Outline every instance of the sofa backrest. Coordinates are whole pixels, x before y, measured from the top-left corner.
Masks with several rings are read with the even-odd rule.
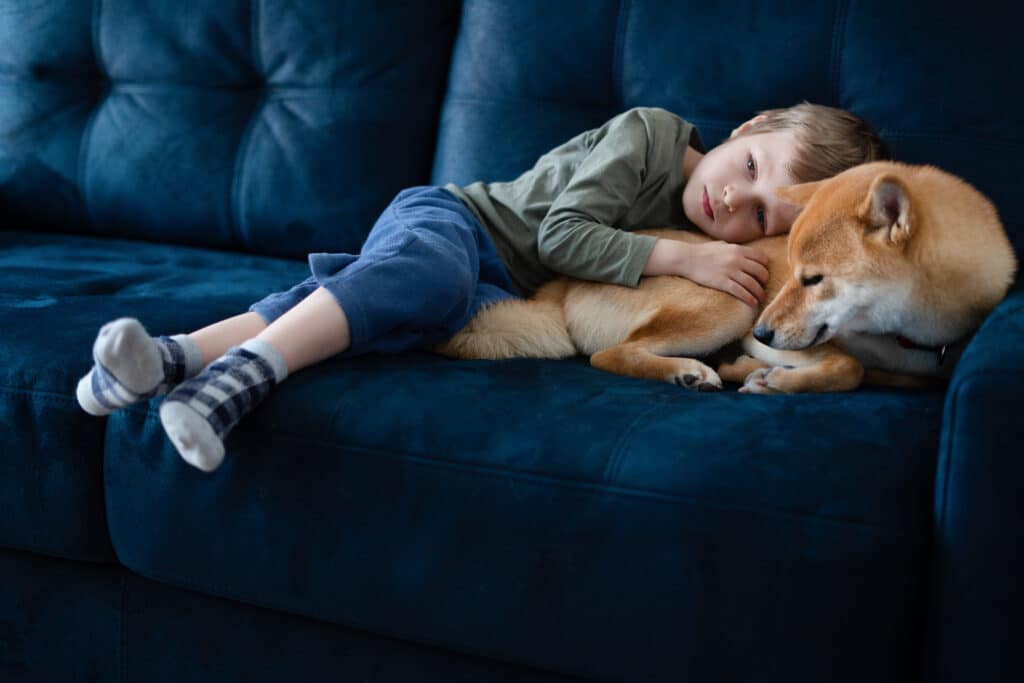
[[[35,0],[0,0],[0,204],[8,216],[0,229],[26,228],[29,223],[52,229],[297,256],[313,251],[356,251],[381,210],[400,189],[429,181],[438,118],[459,11],[457,0],[366,2],[359,0],[211,0],[203,3],[166,0]]]
[[[870,121],[883,134],[898,161],[934,164],[966,177],[995,201],[1020,253],[1024,255],[1024,209],[1018,199],[1024,176],[1024,98],[1020,87],[1019,26],[1011,15],[1012,3],[967,3],[944,0],[927,4],[878,0],[764,3],[754,0],[719,3],[702,0],[561,0],[557,2],[466,0],[454,50],[433,175],[434,183],[512,179],[546,150],[634,105],[668,108],[697,125],[707,146],[718,144],[737,125],[760,109],[788,106],[803,100],[850,109]]]

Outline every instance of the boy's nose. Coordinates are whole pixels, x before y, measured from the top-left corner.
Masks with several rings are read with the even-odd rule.
[[[744,196],[742,192],[735,186],[730,184],[725,186],[723,190],[723,202],[730,213],[734,211],[743,204]]]

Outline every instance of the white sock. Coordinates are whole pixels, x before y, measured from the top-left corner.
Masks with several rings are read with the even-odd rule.
[[[182,381],[198,373],[202,368],[202,355],[196,343],[186,335],[151,337],[137,319],[121,318],[104,325],[99,331],[93,347],[94,367],[77,383],[76,394],[79,404],[88,413],[99,416],[107,415],[117,409],[167,392]]]
[[[259,338],[253,338],[238,347],[234,347],[212,363],[196,377],[181,384],[168,395],[160,409],[161,421],[168,436],[183,459],[190,464],[204,471],[214,471],[224,459],[224,439],[241,418],[256,407],[275,385],[283,381],[288,375],[287,366],[279,351],[269,343]]]

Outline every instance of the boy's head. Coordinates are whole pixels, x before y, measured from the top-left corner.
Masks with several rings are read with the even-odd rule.
[[[800,209],[780,199],[774,193],[778,187],[827,178],[856,165],[890,157],[885,144],[867,122],[848,111],[805,102],[788,108],[763,111],[734,130],[728,140],[702,156],[691,150],[686,161],[687,181],[683,196],[683,206],[688,219],[715,239],[741,243],[763,236],[787,233]]]

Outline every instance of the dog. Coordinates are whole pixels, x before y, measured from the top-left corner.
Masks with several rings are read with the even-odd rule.
[[[722,390],[724,381],[743,383],[739,391],[754,394],[851,391],[864,384],[911,387],[933,386],[947,380],[969,336],[1005,296],[1016,274],[1017,260],[993,203],[966,181],[932,166],[913,166],[895,162],[875,162],[857,166],[826,180],[779,188],[777,196],[802,208],[789,235],[765,238],[749,243],[769,256],[768,305],[759,312],[730,295],[676,276],[647,277],[635,288],[563,278],[546,283],[530,299],[502,301],[480,311],[460,332],[432,350],[460,359],[563,358],[586,353],[593,367],[617,374],[669,382],[694,391]],[[708,235],[670,229],[641,231],[661,238],[691,242],[710,241]],[[701,360],[738,343],[743,352],[714,370]]]

